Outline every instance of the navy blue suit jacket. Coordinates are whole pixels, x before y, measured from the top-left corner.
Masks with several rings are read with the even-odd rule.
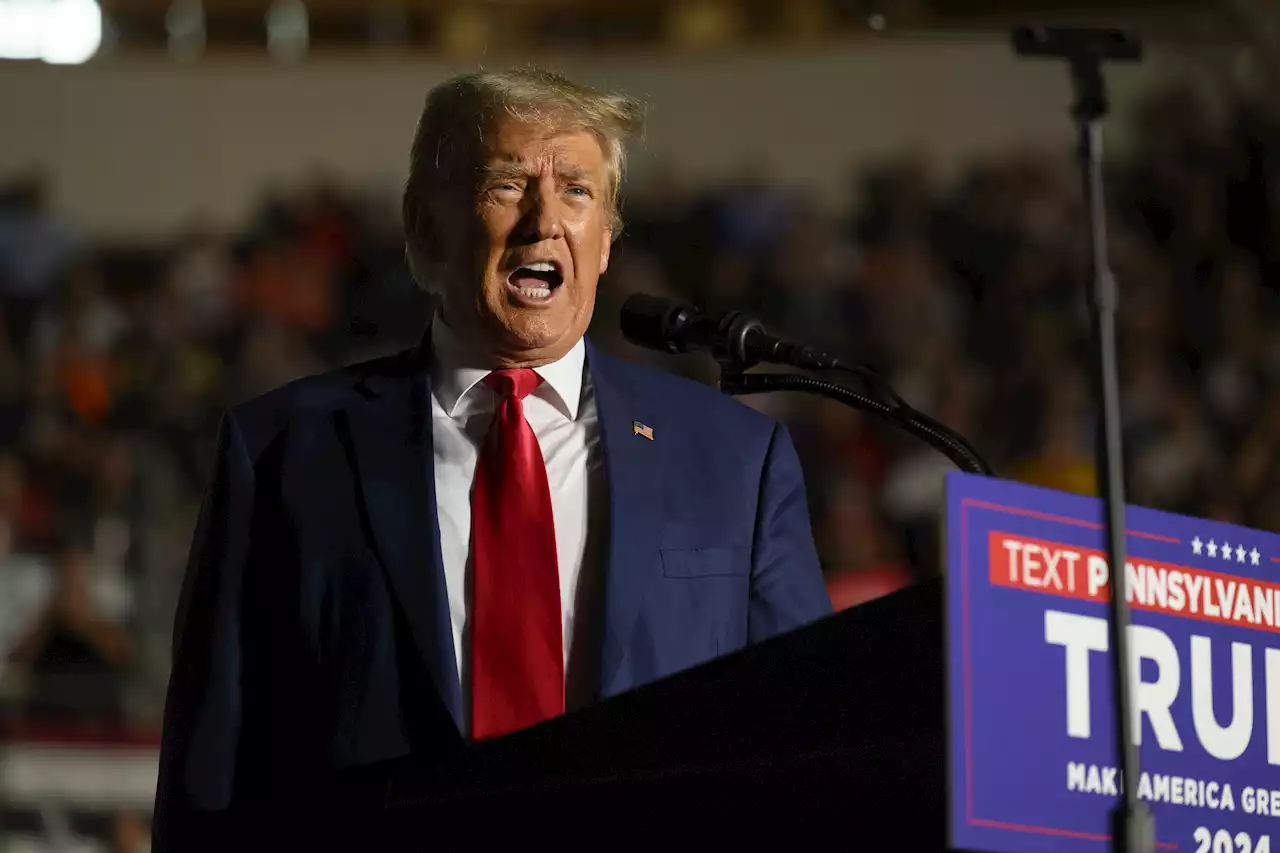
[[[407,756],[429,763],[466,749],[456,723],[461,705],[435,510],[428,358],[426,342],[413,350],[290,384],[226,412],[220,424],[216,465],[195,535],[176,622],[173,666],[166,709],[154,834],[156,853],[195,848],[242,817],[316,808],[318,788],[340,771]],[[586,342],[601,426],[608,493],[597,698],[612,696],[828,615],[831,607],[819,572],[798,458],[785,428],[709,387],[606,357]],[[635,433],[635,421],[652,428],[652,440]]]

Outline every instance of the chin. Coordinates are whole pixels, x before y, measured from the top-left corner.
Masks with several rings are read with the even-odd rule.
[[[528,323],[520,323],[512,331],[513,339],[527,349],[542,349],[555,347],[559,343],[568,339],[571,333],[567,329],[535,321]]]
[[[532,353],[550,350],[569,350],[581,335],[575,335],[571,324],[548,317],[526,314],[522,316],[509,317],[505,324],[508,338],[514,349]],[[562,354],[557,351],[556,356]]]

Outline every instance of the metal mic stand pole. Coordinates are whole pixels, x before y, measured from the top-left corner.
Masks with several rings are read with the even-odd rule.
[[[1118,289],[1108,261],[1105,200],[1102,161],[1102,119],[1109,111],[1101,65],[1104,60],[1138,61],[1142,48],[1135,37],[1116,31],[1024,27],[1014,31],[1014,44],[1019,55],[1063,58],[1069,61],[1076,97],[1071,113],[1078,126],[1080,164],[1088,213],[1090,274],[1089,307],[1096,346],[1096,383],[1101,406],[1096,451],[1097,472],[1105,514],[1104,523],[1110,572],[1110,632],[1116,716],[1115,726],[1123,785],[1121,799],[1111,816],[1112,849],[1121,853],[1153,853],[1155,841],[1154,819],[1149,808],[1138,798],[1140,761],[1133,730],[1132,671],[1128,635],[1130,613],[1126,595],[1125,550],[1125,500],[1115,323]]]

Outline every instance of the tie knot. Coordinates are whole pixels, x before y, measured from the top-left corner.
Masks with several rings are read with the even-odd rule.
[[[513,397],[517,400],[522,400],[529,394],[538,387],[542,380],[540,376],[533,370],[529,368],[501,369],[490,372],[483,381],[486,385],[504,399]]]

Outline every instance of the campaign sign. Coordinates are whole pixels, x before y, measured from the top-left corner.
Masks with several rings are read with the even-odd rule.
[[[1108,820],[1124,784],[1134,784],[1155,815],[1158,849],[1218,853],[1280,853],[1280,535],[1134,507],[1127,510],[1125,589],[1132,608],[1131,655],[1137,674],[1134,709],[1141,759],[1141,777],[1125,781],[1118,775],[1107,604],[1110,584],[1101,501],[971,475],[951,474],[947,482],[948,631],[950,834],[953,848],[996,853],[1047,851],[1102,853],[1110,849]]]

